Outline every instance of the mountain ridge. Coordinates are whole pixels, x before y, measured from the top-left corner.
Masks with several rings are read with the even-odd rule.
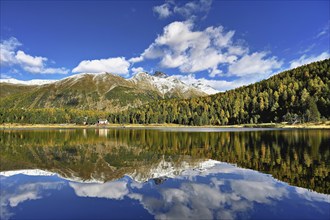
[[[49,79],[40,79],[24,80],[20,80],[13,78],[0,79],[0,83],[13,84],[25,85],[32,86],[37,86],[49,84],[56,83],[60,82],[64,80],[71,79],[75,78],[76,79],[82,78],[83,76],[90,75],[98,76],[106,74],[110,74],[116,76],[118,76],[128,81],[132,81],[134,79],[139,75],[144,74],[150,76],[150,78],[176,79],[176,81],[188,86],[192,86],[193,88],[198,89],[202,91],[209,95],[220,92],[220,91],[216,90],[212,87],[201,82],[188,84],[183,82],[174,76],[170,76],[165,73],[156,70],[154,74],[150,74],[147,72],[139,72],[133,75],[132,77],[128,78],[124,78],[116,74],[106,72],[94,73],[87,73],[89,72],[76,74],[57,80]],[[212,88],[210,89],[212,90],[208,89],[205,91],[202,89],[204,88]]]
[[[132,77],[127,79],[115,74],[103,72],[101,73],[84,73],[72,75],[57,81],[39,80],[21,81],[13,79],[4,79],[0,80],[1,91],[0,102],[0,107],[9,108],[76,108],[84,110],[105,110],[111,112],[120,111],[132,107],[136,107],[146,103],[161,99],[178,98],[182,98],[186,99],[196,97],[205,96],[208,94],[201,90],[186,84],[181,81],[174,76],[168,76],[161,72],[157,72],[153,75],[143,72],[138,73]]]

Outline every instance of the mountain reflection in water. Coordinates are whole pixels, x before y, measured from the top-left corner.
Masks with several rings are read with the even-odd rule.
[[[83,218],[87,219],[118,218],[137,218],[148,219],[152,218],[161,219],[167,218],[192,219],[239,219],[243,218],[276,219],[290,218],[297,219],[305,218],[310,219],[328,219],[330,207],[330,196],[310,191],[306,189],[291,186],[279,181],[268,175],[247,169],[239,168],[233,165],[211,160],[199,162],[195,168],[190,168],[182,171],[180,175],[170,178],[158,185],[151,179],[145,182],[141,182],[129,176],[125,176],[120,179],[103,183],[81,182],[62,178],[55,174],[47,173],[36,170],[24,170],[30,175],[24,175],[12,172],[1,172],[1,186],[0,215],[1,219],[15,218],[19,219],[30,218],[34,219],[55,218]]]
[[[240,167],[253,169],[261,172],[270,174],[276,178],[289,184],[306,188],[322,193],[330,194],[330,179],[329,175],[330,167],[330,151],[328,143],[330,143],[330,132],[326,130],[295,130],[243,129],[223,129],[199,130],[203,131],[184,129],[157,130],[145,129],[76,129],[43,130],[0,130],[0,171],[27,169],[41,169],[59,173],[62,177],[84,180],[91,180],[95,179],[102,181],[116,180],[127,174],[144,181],[150,178],[156,178],[160,175],[175,176],[184,170],[197,164],[206,159],[211,159],[236,164]],[[162,170],[161,174],[157,175],[158,170]],[[163,158],[163,162],[159,162]]]

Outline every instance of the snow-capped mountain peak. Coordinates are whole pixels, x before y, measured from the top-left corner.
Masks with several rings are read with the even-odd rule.
[[[192,92],[201,95],[206,94],[191,86],[184,83],[178,79],[174,76],[168,76],[165,74],[161,72],[156,72],[155,74],[151,75],[147,73],[143,72],[140,72],[135,75],[131,78],[129,80],[137,85],[137,86],[146,88],[158,91],[159,92],[164,96],[166,95],[170,97],[172,93],[178,92],[182,94],[188,93],[187,94]]]
[[[122,78],[122,79],[134,84],[140,88],[140,87],[157,91],[163,96],[167,96],[172,97],[172,93],[188,94],[181,97],[183,98],[188,98],[191,94],[195,94],[197,96],[202,96],[208,94],[214,94],[219,92],[210,86],[198,80],[193,82],[184,82],[175,76],[170,76],[157,70],[154,74],[150,74],[146,72],[140,72],[136,74],[132,77],[128,79]],[[6,83],[22,85],[31,85],[37,86],[54,83],[60,84],[64,81],[70,80],[70,82],[75,83],[87,76],[93,76],[93,80],[101,81],[105,81],[109,80],[109,77],[122,77],[117,75],[104,72],[99,73],[81,73],[69,76],[60,80],[50,80],[36,79],[25,81],[14,79],[0,79],[0,83]]]
[[[190,90],[199,91],[200,93],[204,93],[209,95],[212,94],[218,93],[219,91],[206,84],[199,80],[190,83],[184,82],[179,79],[175,76],[169,76],[166,74],[162,72],[158,71],[156,71],[153,75],[143,72],[138,73],[131,78],[129,80],[136,83],[137,84],[147,84],[158,89],[163,95],[176,89],[178,89],[181,91],[186,92]]]

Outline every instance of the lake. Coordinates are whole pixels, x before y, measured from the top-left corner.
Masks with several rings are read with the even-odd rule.
[[[108,129],[92,129],[40,129],[0,130],[0,137],[0,219],[116,219],[120,218],[139,219],[164,219],[168,218],[185,219],[330,219],[330,134],[329,130],[275,129],[164,128],[154,129],[132,129],[128,128]]]

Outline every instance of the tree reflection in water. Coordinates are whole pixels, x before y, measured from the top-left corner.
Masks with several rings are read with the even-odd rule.
[[[169,131],[145,129],[77,129],[65,130],[4,130],[0,132],[0,164],[1,171],[22,169],[42,169],[56,172],[65,177],[75,177],[83,180],[94,179],[105,181],[121,178],[126,174],[130,174],[141,180],[160,177],[151,175],[156,171],[161,169],[168,175],[177,175],[188,167],[193,167],[206,159],[211,159],[236,164],[240,167],[248,168],[270,174],[276,178],[290,184],[306,188],[323,193],[330,194],[330,179],[329,175],[330,167],[330,150],[328,144],[330,140],[330,133],[326,130],[245,130],[238,132],[223,131],[219,132],[197,132],[174,130]]]

